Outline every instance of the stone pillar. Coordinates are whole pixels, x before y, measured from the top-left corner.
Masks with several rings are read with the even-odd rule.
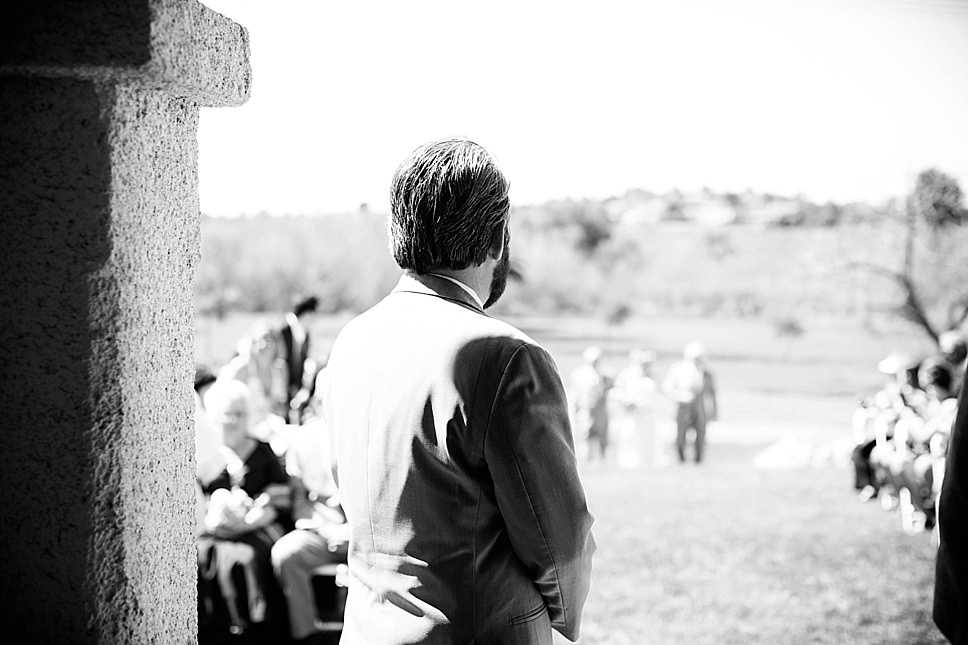
[[[0,632],[52,643],[194,643],[197,639],[196,576],[194,540],[193,343],[193,280],[199,256],[200,217],[197,190],[197,120],[200,106],[241,105],[249,94],[248,39],[243,28],[194,0],[15,0],[0,10],[0,402],[0,504]]]

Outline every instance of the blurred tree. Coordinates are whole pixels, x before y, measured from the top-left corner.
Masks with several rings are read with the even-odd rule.
[[[819,207],[815,215],[816,223],[823,226],[835,226],[840,223],[842,215],[842,207],[831,201],[829,201]]]
[[[738,225],[719,228],[622,219],[626,204],[609,204],[608,200],[582,199],[514,207],[512,218],[512,277],[517,279],[498,306],[500,311],[517,315],[574,313],[610,319],[658,314],[747,316],[868,311],[887,300],[896,305],[898,279],[860,281],[861,272],[843,272],[844,247],[859,260],[878,265],[877,271],[901,274],[905,235],[904,199],[891,205],[892,218],[882,215],[890,209],[862,204],[818,206],[814,224],[788,228]],[[196,301],[199,314],[219,316],[231,311],[282,312],[297,296],[316,294],[324,312],[355,312],[368,308],[391,290],[401,273],[387,251],[386,216],[361,207],[350,212],[319,217],[261,215],[235,218],[202,218],[202,257],[196,281]],[[913,275],[926,311],[936,320],[944,306],[951,305],[953,320],[968,303],[951,298],[968,284],[968,227],[945,223],[943,235],[927,235],[927,220],[919,216]],[[680,192],[636,194],[653,206],[685,203]],[[759,196],[749,192],[723,199],[728,203],[761,208]],[[842,288],[844,280],[857,279],[856,292]],[[872,296],[860,304],[856,294],[861,291]],[[818,225],[840,219],[835,228]]]
[[[727,258],[735,252],[735,248],[728,232],[720,229],[710,229],[705,235],[705,241],[706,253],[714,260],[721,262]]]
[[[963,194],[955,178],[935,169],[928,169],[919,173],[913,189],[903,206],[895,209],[894,220],[900,224],[898,233],[900,248],[893,254],[888,251],[887,255],[900,258],[899,267],[885,266],[883,262],[865,261],[852,263],[866,270],[892,280],[898,288],[901,300],[894,310],[902,317],[918,326],[936,343],[942,331],[961,327],[968,317],[968,227],[961,226],[968,220],[968,213],[962,204]]]
[[[594,255],[601,245],[612,237],[612,224],[603,201],[586,199],[582,200],[566,199],[547,202],[539,207],[515,209],[514,221],[529,229],[549,229],[562,233],[571,239],[574,246],[586,256]]]
[[[575,227],[577,233],[576,248],[588,256],[593,255],[600,246],[611,237],[611,229],[607,214],[601,204],[590,203],[586,201],[578,202],[569,200],[564,203],[561,214],[565,223]]]
[[[671,221],[684,221],[687,219],[685,211],[686,205],[684,197],[680,191],[674,188],[666,193],[664,197],[666,201],[666,209],[663,215],[663,219]]]
[[[774,319],[773,324],[775,333],[777,337],[786,340],[786,355],[788,359],[791,354],[794,342],[798,339],[805,335],[806,331],[799,318],[794,315],[785,315]]]
[[[200,313],[223,315],[229,310],[252,311],[284,311],[298,298],[310,294],[318,295],[322,312],[360,311],[372,305],[389,291],[400,274],[387,250],[384,217],[361,211],[348,214],[319,217],[275,217],[262,214],[252,217],[202,219],[202,256],[195,287],[196,302]]]
[[[919,173],[911,200],[913,209],[919,217],[925,221],[932,230],[936,231],[952,225],[961,225],[968,216],[968,211],[962,205],[963,193],[956,180],[949,175],[936,169],[932,168]]]

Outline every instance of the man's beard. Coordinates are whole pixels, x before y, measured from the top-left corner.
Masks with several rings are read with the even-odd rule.
[[[502,258],[500,262],[495,267],[492,276],[488,300],[484,303],[484,308],[487,309],[498,301],[504,292],[506,287],[510,270],[510,256],[509,239],[506,238]]]

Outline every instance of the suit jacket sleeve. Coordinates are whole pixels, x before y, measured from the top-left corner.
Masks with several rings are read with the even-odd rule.
[[[485,457],[493,478],[498,506],[505,520],[511,543],[516,553],[533,573],[535,583],[545,601],[553,627],[569,639],[575,640],[579,633],[581,616],[590,583],[591,558],[596,546],[591,533],[592,518],[587,508],[584,491],[577,472],[577,463],[564,390],[556,366],[548,353],[539,347],[525,344],[517,348],[509,359],[496,391],[484,445]]]
[[[938,524],[940,543],[937,555],[933,615],[935,622],[953,644],[958,645],[968,643],[968,479],[968,414],[968,405],[966,401],[968,382],[967,378],[962,387],[957,415],[950,436],[947,450],[945,470],[938,508]]]

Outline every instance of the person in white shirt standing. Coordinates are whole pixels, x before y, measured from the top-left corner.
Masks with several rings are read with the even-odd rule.
[[[583,354],[583,363],[571,373],[571,394],[575,433],[584,442],[587,461],[592,462],[596,457],[604,463],[608,455],[609,441],[609,421],[608,398],[610,390],[614,383],[614,378],[604,373],[601,366],[602,350],[595,346],[586,348]]]
[[[663,383],[663,392],[677,403],[676,419],[677,429],[676,447],[680,462],[685,462],[687,438],[690,430],[694,430],[694,458],[696,463],[701,463],[703,456],[707,422],[717,420],[718,410],[714,380],[706,362],[706,349],[701,343],[694,341],[687,344],[683,351],[683,359],[672,365]]]

